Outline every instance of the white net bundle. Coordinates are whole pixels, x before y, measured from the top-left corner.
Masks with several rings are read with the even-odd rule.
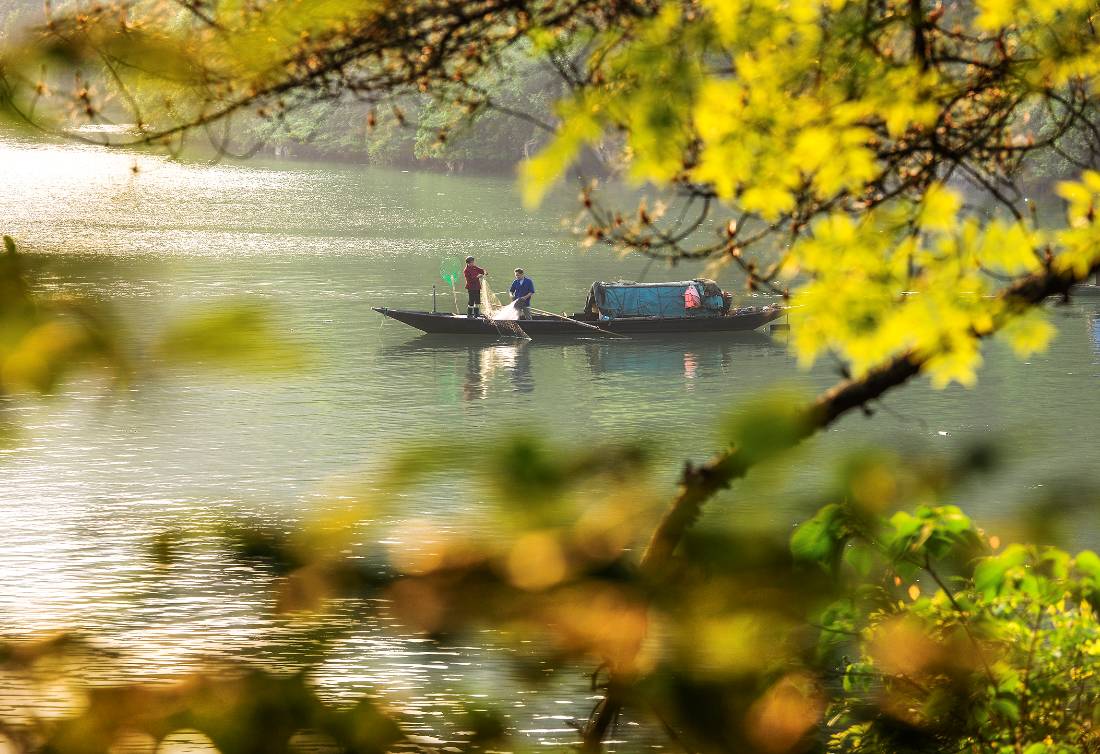
[[[480,298],[482,311],[494,325],[502,336],[529,339],[527,335],[517,323],[519,315],[513,301],[506,305],[502,305],[499,299],[489,286],[483,277],[480,292]]]
[[[514,301],[497,308],[492,311],[491,319],[495,321],[515,321],[519,319],[520,313]]]

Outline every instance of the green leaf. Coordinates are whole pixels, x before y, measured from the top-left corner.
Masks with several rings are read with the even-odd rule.
[[[1006,698],[997,698],[991,703],[991,707],[994,712],[1001,717],[1013,722],[1019,719],[1020,712],[1018,704],[1014,701]]]
[[[872,686],[873,679],[879,674],[874,665],[867,663],[861,663],[857,662],[847,666],[842,680],[843,688],[846,692],[851,693],[868,689]]]
[[[1018,544],[1008,546],[1002,554],[983,559],[976,568],[974,575],[974,585],[976,590],[988,598],[995,596],[1003,590],[1006,576],[1010,570],[1018,567],[1027,561],[1029,554],[1027,548]]]
[[[292,370],[300,367],[304,360],[300,347],[286,340],[273,324],[270,309],[261,303],[252,301],[235,301],[216,306],[208,310],[182,318],[172,324],[157,344],[156,351],[163,358],[171,362],[199,363],[204,365],[249,370],[272,371]]]
[[[844,557],[844,561],[849,565],[861,576],[866,577],[870,575],[875,565],[875,557],[873,551],[867,547],[855,542],[845,548]]]
[[[796,559],[825,564],[830,562],[838,545],[838,534],[842,528],[840,521],[843,511],[839,505],[831,504],[819,510],[814,517],[798,526],[792,535],[790,542],[791,551]]]
[[[1006,694],[1015,694],[1022,689],[1022,683],[1020,675],[1016,670],[1005,665],[997,667],[998,680],[997,689],[999,693]]]
[[[1094,552],[1090,550],[1084,550],[1077,554],[1074,560],[1074,567],[1080,572],[1096,578],[1100,578],[1100,557]]]
[[[776,393],[742,408],[726,422],[724,434],[732,445],[739,450],[734,456],[740,464],[752,465],[771,459],[794,446],[806,436],[810,427],[799,398],[790,394]]]

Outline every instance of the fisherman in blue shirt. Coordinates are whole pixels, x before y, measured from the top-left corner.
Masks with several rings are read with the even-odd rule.
[[[516,268],[514,272],[516,277],[515,281],[511,284],[510,291],[511,295],[521,319],[531,319],[531,312],[530,305],[531,299],[535,291],[534,283],[531,279],[526,277],[522,268]]]

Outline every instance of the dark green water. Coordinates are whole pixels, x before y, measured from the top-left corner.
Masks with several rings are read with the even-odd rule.
[[[562,720],[587,714],[591,702],[581,674],[523,698],[510,692],[507,653],[489,637],[466,647],[436,647],[373,611],[342,604],[324,620],[276,617],[264,575],[234,563],[200,535],[175,567],[158,572],[148,558],[149,537],[171,526],[202,532],[239,517],[292,525],[313,510],[344,506],[349,485],[372,486],[395,445],[418,438],[468,446],[472,466],[512,431],[526,430],[563,444],[637,438],[653,447],[660,483],[669,490],[682,461],[706,457],[718,444],[716,419],[760,389],[788,383],[812,393],[836,380],[828,367],[800,374],[783,346],[764,337],[468,344],[428,338],[370,312],[371,305],[430,309],[432,283],[438,283],[440,309],[451,304],[436,275],[441,257],[475,254],[499,290],[521,264],[538,284],[538,306],[558,311],[579,309],[589,284],[596,279],[683,279],[700,271],[690,267],[670,271],[575,248],[560,220],[574,210],[569,195],[527,214],[508,180],[294,166],[184,166],[144,157],[136,177],[128,170],[135,158],[72,147],[33,147],[0,142],[0,226],[41,258],[48,288],[91,296],[117,309],[135,339],[150,339],[172,315],[238,295],[269,301],[284,332],[309,346],[313,359],[303,371],[281,376],[224,377],[196,369],[155,375],[121,394],[107,395],[96,381],[76,382],[52,402],[15,407],[25,435],[0,457],[0,635],[17,637],[74,627],[122,653],[109,670],[88,671],[97,680],[172,676],[211,657],[240,655],[274,668],[296,667],[320,626],[351,626],[315,676],[326,693],[344,698],[367,690],[391,700],[428,734],[446,738],[455,699],[474,688],[499,697],[532,741],[561,742],[573,735]],[[994,477],[973,481],[952,497],[993,531],[1055,487],[1100,482],[1095,428],[1100,420],[1100,303],[1086,300],[1055,310],[1060,336],[1048,352],[1024,364],[994,343],[977,389],[936,391],[921,383],[898,391],[872,420],[854,415],[804,447],[786,469],[762,469],[711,508],[707,526],[791,526],[822,486],[831,459],[878,445],[943,458],[974,441],[996,439],[1007,450],[1008,464]],[[480,499],[455,480],[400,499],[386,519],[363,525],[364,544],[382,542],[407,519],[423,519],[442,530],[479,531],[486,512]],[[1072,545],[1096,547],[1100,532],[1094,499],[1056,528]]]

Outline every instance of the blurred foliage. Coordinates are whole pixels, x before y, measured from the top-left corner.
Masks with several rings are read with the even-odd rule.
[[[321,702],[303,675],[275,676],[255,669],[228,666],[213,674],[186,678],[170,684],[91,688],[75,686],[69,690],[70,698],[60,701],[77,712],[63,717],[36,717],[20,720],[5,719],[0,734],[10,750],[86,754],[116,751],[150,752],[173,741],[179,746],[202,750],[204,744],[224,754],[258,754],[272,752],[337,751],[364,753],[390,751],[405,740],[397,724],[366,699],[350,707],[337,708]],[[30,698],[47,689],[56,701],[58,676],[72,683],[73,668],[57,663],[58,659],[73,654],[80,644],[70,639],[54,640],[31,647],[18,645],[4,656],[0,672],[9,690],[19,689]]]
[[[136,369],[152,360],[163,368],[182,363],[249,371],[287,370],[302,366],[306,354],[273,326],[271,312],[256,302],[244,300],[220,303],[205,311],[188,313],[171,320],[166,330],[142,348],[129,341],[121,325],[104,304],[89,299],[46,291],[36,281],[36,268],[45,260],[20,253],[13,237],[3,236],[4,249],[0,257],[0,402],[13,396],[54,395],[78,372],[105,375],[109,382],[116,385],[132,379]],[[11,403],[0,404],[0,438],[14,433],[19,428],[4,420],[3,409]]]
[[[826,667],[838,670],[840,685],[827,709],[830,752],[938,752],[950,750],[1050,752],[1091,752],[1100,749],[1100,679],[1097,675],[1100,646],[1100,559],[1090,550],[1073,555],[1053,547],[1013,544],[992,555],[990,543],[955,506],[925,506],[887,518],[850,505],[829,506],[795,532],[791,547],[800,558],[822,566],[844,585],[844,597],[821,608],[818,652]]]
[[[223,301],[209,311],[191,314],[173,321],[161,336],[156,346],[156,356],[169,362],[192,363],[209,366],[219,366],[237,369],[273,371],[293,370],[302,366],[304,355],[300,347],[290,343],[273,323],[272,314],[267,307],[253,300]]]
[[[486,470],[473,490],[495,508],[496,531],[456,534],[425,519],[398,520],[381,544],[351,549],[356,522],[377,517],[401,494],[464,468],[466,456],[413,447],[397,458],[390,481],[364,494],[353,512],[314,519],[298,530],[281,531],[243,522],[222,532],[236,559],[269,569],[279,611],[322,611],[335,601],[357,598],[440,642],[463,646],[492,637],[527,648],[514,659],[525,683],[540,684],[547,668],[576,669],[589,662],[630,665],[629,703],[633,719],[648,721],[690,751],[793,752],[931,752],[956,751],[1096,752],[1100,709],[1100,559],[1090,550],[1071,555],[1054,547],[1002,541],[980,529],[950,500],[957,486],[998,469],[996,450],[977,446],[954,463],[877,451],[854,454],[839,467],[826,504],[795,529],[788,542],[775,530],[748,531],[734,522],[691,530],[667,574],[647,574],[632,555],[652,524],[651,475],[638,448],[602,448],[567,452],[524,436],[513,440],[497,465]],[[103,752],[134,745],[147,752],[171,740],[202,740],[223,752],[333,750],[370,751],[425,747],[404,730],[415,721],[370,701],[332,706],[317,699],[308,671],[275,675],[240,666],[213,666],[204,674],[159,686],[85,687],[76,669],[55,659],[85,649],[80,641],[63,636],[34,644],[8,644],[0,655],[3,676],[56,692],[59,678],[71,685],[67,715],[3,720],[11,745],[24,751]],[[473,713],[451,745],[455,750],[524,749],[523,742],[492,713]],[[772,423],[777,415],[755,408],[733,424]],[[155,543],[155,557],[192,535],[183,530]],[[523,473],[537,468],[541,496],[529,499]],[[591,682],[601,689],[612,679],[598,670]]]
[[[15,241],[9,236],[3,236],[4,250],[0,260],[0,396],[16,393],[52,394],[73,370],[91,362],[112,365],[115,379],[124,379],[127,372],[126,359],[114,335],[115,326],[101,309],[90,302],[70,297],[37,295],[32,286],[26,260],[17,250]]]

